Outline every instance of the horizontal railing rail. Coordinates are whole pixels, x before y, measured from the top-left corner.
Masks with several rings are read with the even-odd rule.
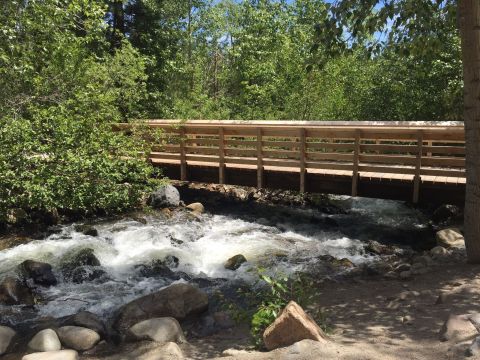
[[[156,144],[150,157],[153,162],[174,161],[180,165],[181,180],[187,180],[187,167],[189,163],[198,162],[219,166],[218,183],[225,183],[225,167],[230,166],[249,166],[257,169],[257,187],[263,187],[264,179],[264,170],[269,167],[280,168],[299,173],[299,191],[306,191],[306,174],[314,169],[329,172],[343,172],[352,177],[351,195],[355,196],[358,192],[358,180],[364,173],[377,173],[388,174],[412,181],[412,200],[417,203],[422,180],[428,177],[465,178],[465,156],[464,129],[461,123],[441,123],[413,122],[403,123],[371,122],[311,122],[209,121],[191,121],[154,120],[146,122],[151,128],[162,129],[166,136],[164,144]],[[128,128],[131,124],[120,124],[119,128]]]

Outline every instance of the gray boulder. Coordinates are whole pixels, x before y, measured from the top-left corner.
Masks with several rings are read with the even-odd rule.
[[[8,327],[4,326],[0,326],[0,356],[6,353],[10,344],[16,333],[14,330]]]
[[[11,277],[6,277],[0,284],[0,304],[7,305],[18,305],[22,304],[29,305],[34,305],[35,301],[32,293],[30,289],[23,283],[19,280],[15,278]]]
[[[244,255],[240,254],[236,255],[227,260],[224,265],[225,269],[232,270],[237,270],[243,263],[247,262],[247,260]]]
[[[26,355],[21,359],[23,360],[77,360],[79,359],[78,354],[76,351],[72,350],[62,350],[58,351],[39,352]]]
[[[178,320],[182,320],[190,316],[201,313],[208,309],[209,302],[207,294],[198,288],[188,284],[182,283],[172,285],[157,292],[144,296],[129,303],[121,307],[118,311],[113,327],[122,333],[124,333],[132,326],[144,320],[161,317],[172,317]]]
[[[31,350],[40,352],[57,351],[61,349],[61,344],[59,339],[55,331],[51,329],[46,329],[37,333],[31,340],[28,344],[28,346]]]
[[[152,193],[150,195],[146,203],[154,208],[158,208],[177,207],[180,205],[180,195],[178,191],[174,186],[170,185],[164,185],[156,190]]]
[[[184,343],[186,340],[180,325],[176,319],[169,317],[165,317],[163,318],[156,318],[145,320],[134,325],[128,331],[128,338],[132,340],[148,340],[155,341],[159,343],[165,343],[169,342]]]
[[[78,232],[82,233],[85,235],[91,236],[95,237],[98,236],[98,230],[94,227],[90,225],[84,224],[74,225],[74,230]]]
[[[100,340],[100,335],[96,332],[90,329],[82,327],[74,326],[65,326],[61,327],[57,330],[58,336],[62,344],[67,348],[68,348],[80,351],[85,351],[90,349],[94,347]]]
[[[19,269],[22,275],[25,280],[32,280],[34,284],[45,286],[51,286],[57,284],[57,280],[55,276],[52,271],[52,267],[49,263],[40,262],[32,260],[27,260],[19,265]]]

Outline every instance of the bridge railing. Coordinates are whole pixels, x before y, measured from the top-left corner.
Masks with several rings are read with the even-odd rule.
[[[158,144],[150,156],[153,162],[174,162],[180,165],[182,180],[188,180],[187,168],[189,163],[200,163],[218,166],[218,183],[225,183],[225,167],[254,167],[257,172],[257,187],[263,187],[264,179],[264,170],[270,168],[299,172],[299,190],[303,192],[306,188],[306,176],[309,171],[348,175],[352,178],[351,195],[357,195],[359,177],[368,174],[383,174],[388,177],[412,181],[412,200],[417,203],[422,179],[441,181],[465,178],[465,158],[464,127],[458,124],[448,125],[434,125],[422,123],[389,123],[341,122],[318,123],[278,122],[273,123],[251,122],[200,122],[150,121],[149,126],[163,129],[168,140],[163,144]]]

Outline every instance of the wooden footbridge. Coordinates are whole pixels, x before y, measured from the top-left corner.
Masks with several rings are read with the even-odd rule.
[[[195,121],[153,120],[148,122],[149,127],[162,129],[165,134],[164,143],[156,146],[150,157],[152,163],[162,167],[165,175],[173,179],[294,190],[402,200],[429,203],[463,203],[465,190],[465,148],[463,123],[338,122],[260,121]]]

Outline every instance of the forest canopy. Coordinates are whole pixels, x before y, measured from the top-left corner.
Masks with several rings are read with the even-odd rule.
[[[145,161],[146,144],[137,137],[127,137],[111,131],[111,123],[150,118],[211,119],[383,120],[462,120],[462,74],[459,38],[450,21],[432,19],[416,38],[389,36],[388,26],[383,33],[360,32],[354,44],[347,35],[340,38],[344,43],[334,55],[328,43],[319,41],[319,31],[332,20],[330,2],[323,0],[42,0],[9,0],[0,3],[0,220],[8,219],[12,209],[38,209],[44,211],[118,211],[135,205],[144,191],[152,186],[152,170]],[[428,51],[419,51],[418,42],[429,41]]]

